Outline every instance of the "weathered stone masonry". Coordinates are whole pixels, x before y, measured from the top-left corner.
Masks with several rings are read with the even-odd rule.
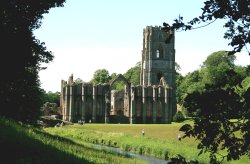
[[[87,83],[82,83],[78,84],[74,83],[73,75],[69,76],[68,82],[61,80],[61,106],[64,120],[75,122],[80,119],[87,121],[105,123],[114,122],[118,123],[119,122],[123,123],[127,122],[131,123],[168,123],[172,121],[172,117],[175,113],[176,109],[175,92],[175,72],[174,65],[175,61],[174,38],[173,36],[169,44],[164,43],[169,34],[165,33],[158,27],[147,26],[144,30],[144,34],[142,55],[141,84],[137,86],[132,85],[120,74],[109,83],[101,85],[94,85]],[[112,91],[111,88],[114,83],[120,80],[125,81],[125,87],[124,91]]]

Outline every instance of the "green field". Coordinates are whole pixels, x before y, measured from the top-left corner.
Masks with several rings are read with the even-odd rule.
[[[18,123],[14,121],[0,117],[0,144],[1,146],[0,163],[23,164],[55,164],[59,163],[64,164],[89,164],[100,163],[98,164],[116,163],[118,162],[124,164],[131,164],[146,163],[145,161],[137,160],[138,159],[127,158],[113,154],[112,152],[105,151],[94,148],[91,144],[85,142],[81,142],[81,144],[72,141],[61,137],[51,135],[47,133],[40,129]]]
[[[0,117],[0,143],[2,152],[0,156],[1,160],[0,163],[51,163],[51,164],[58,163],[119,163],[130,164],[137,163],[142,164],[147,162],[141,160],[120,156],[113,152],[97,148],[92,144],[100,144],[115,147],[124,150],[155,157],[167,160],[176,155],[180,154],[189,160],[196,159],[200,161],[200,163],[209,163],[209,159],[207,155],[197,156],[196,141],[193,139],[185,139],[181,141],[178,141],[177,136],[179,132],[178,130],[182,124],[178,123],[166,124],[145,125],[139,124],[87,124],[81,125],[77,124],[54,128],[47,128],[41,129],[26,125],[7,119]],[[230,163],[238,163],[242,164],[249,163],[249,158],[245,156],[241,160],[232,162]],[[141,131],[143,128],[145,131],[145,136],[142,136]]]
[[[209,163],[208,154],[198,156],[197,143],[193,138],[189,138],[179,141],[177,137],[179,129],[184,123],[173,123],[171,124],[109,124],[87,124],[81,125],[77,124],[73,125],[56,128],[46,128],[45,131],[51,134],[58,136],[64,137],[73,141],[80,144],[85,142],[97,144],[101,144],[118,148],[124,150],[155,157],[167,160],[176,155],[179,154],[185,157],[189,160],[197,160],[201,163]],[[241,160],[237,161],[229,162],[232,163],[249,163],[249,158],[244,156]],[[142,136],[141,131],[143,128],[145,131],[145,136]]]

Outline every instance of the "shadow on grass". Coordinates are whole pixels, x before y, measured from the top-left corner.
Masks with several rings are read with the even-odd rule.
[[[31,137],[21,130],[22,126],[19,130],[15,127],[6,125],[0,122],[0,142],[1,148],[0,159],[0,163],[38,163],[54,164],[57,163],[84,163],[89,164],[94,163],[87,160],[80,158],[76,157],[75,155],[69,154],[66,151],[57,149],[51,145],[44,144],[43,142],[37,139]],[[49,134],[42,132],[38,130],[34,130],[35,133],[39,135],[43,135],[45,139],[50,139],[60,141],[68,144],[72,144],[77,145],[69,140],[59,137],[53,136]],[[84,149],[88,149],[85,146]],[[76,146],[81,146],[80,144]],[[95,149],[91,151],[96,151]]]

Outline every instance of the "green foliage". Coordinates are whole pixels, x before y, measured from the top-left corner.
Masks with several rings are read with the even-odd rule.
[[[106,69],[99,69],[97,70],[96,70],[91,81],[91,83],[98,84],[102,84],[110,82],[110,80],[114,79],[117,75],[116,73],[112,73],[110,76],[109,73]],[[134,85],[139,85],[140,83],[140,74],[141,64],[139,61],[135,66],[131,68],[123,75],[128,81],[130,83]],[[122,80],[116,82],[112,85],[112,89],[115,90],[124,90],[125,84]]]
[[[196,160],[202,163],[209,163],[209,154],[203,154],[198,156],[197,143],[192,137],[183,139],[180,142],[177,137],[180,128],[184,123],[171,123],[173,124],[159,124],[155,125],[151,124],[136,124],[132,125],[118,124],[96,124],[74,125],[66,126],[62,128],[46,128],[45,131],[55,136],[63,137],[72,141],[79,144],[86,142],[105,145],[115,147],[127,151],[134,152],[140,154],[146,155],[168,160],[175,157],[177,154],[181,154],[188,161]],[[245,156],[238,161],[235,161],[235,163],[247,163],[249,160],[247,156]],[[145,130],[145,134],[143,137],[140,133],[143,128]],[[187,122],[185,121],[186,123],[193,123],[189,121]]]
[[[174,127],[171,125],[160,125],[156,126],[152,125],[135,125],[131,126],[122,124],[113,124],[108,125],[102,124],[85,124],[83,129],[80,125],[66,126],[60,129],[58,128],[45,128],[46,132],[58,136],[64,137],[73,141],[77,143],[86,142],[97,144],[101,144],[109,146],[114,147],[127,151],[154,157],[167,160],[172,157],[178,152],[183,154],[186,157],[196,159],[199,157],[192,153],[196,150],[196,145],[187,141],[184,143],[179,142],[177,138],[178,130],[178,126]],[[156,133],[160,133],[164,131],[172,130],[173,134],[161,136],[162,140],[158,137],[149,137],[154,133],[150,131],[151,128],[155,130]],[[204,162],[209,159],[203,156],[198,159]],[[141,136],[141,131],[142,127],[145,128],[145,136]],[[107,129],[107,132],[102,130]],[[128,131],[131,132],[129,135]]]
[[[180,84],[177,83],[178,85],[176,90],[177,98],[179,104],[183,104],[184,102],[184,100],[187,95],[188,94],[193,92],[194,91],[202,91],[204,87],[204,84],[202,83],[201,82],[200,72],[197,69],[196,71],[189,73],[181,80]]]
[[[196,160],[186,161],[186,160],[182,155],[178,154],[176,157],[172,157],[168,163],[169,164],[198,164],[198,161]]]
[[[185,118],[182,112],[181,111],[177,111],[173,117],[173,121],[176,122],[182,122],[186,119]]]
[[[111,89],[114,90],[120,90],[118,91],[124,90],[125,86],[125,85],[124,81],[118,81],[113,84]]]
[[[190,76],[190,74],[185,77],[182,84],[180,86],[184,88],[183,104],[185,109],[188,111],[190,116],[195,117],[194,127],[184,128],[180,129],[185,132],[185,137],[193,136],[200,141],[198,148],[201,154],[205,152],[210,152],[210,163],[214,162],[219,158],[223,160],[226,159],[227,161],[239,159],[241,155],[249,154],[249,143],[247,139],[249,135],[248,131],[249,121],[245,118],[249,118],[250,109],[248,100],[250,91],[248,83],[249,76],[247,67],[235,66],[233,62],[235,58],[233,55],[229,56],[228,52],[221,51],[210,54],[199,71],[199,76]],[[217,152],[223,150],[228,152],[222,155]],[[237,132],[241,134],[240,136],[236,136]],[[236,121],[229,121],[232,119],[236,119]],[[190,82],[188,86],[188,82]]]
[[[2,57],[1,56],[0,71],[1,76],[0,87],[0,107],[5,107],[0,110],[0,115],[4,115],[10,117],[23,121],[31,121],[39,116],[42,92],[41,93],[38,71],[42,69],[41,63],[47,63],[53,60],[53,56],[51,52],[47,51],[44,43],[35,38],[33,34],[33,30],[38,29],[41,25],[41,19],[43,18],[43,14],[47,13],[50,8],[63,6],[65,0],[37,1],[31,1],[25,0],[21,1],[7,0],[2,0],[0,3],[1,20],[0,21],[0,37]]]
[[[220,51],[213,53],[207,57],[207,58],[203,64],[201,70],[202,82],[206,84],[213,85],[219,87],[219,88],[225,86],[226,83],[231,86],[234,86],[236,81],[235,80],[232,76],[235,76],[236,72],[234,70],[235,65],[234,64],[235,56],[233,55],[229,55],[229,53],[225,51]],[[238,79],[237,76],[236,79]]]
[[[52,103],[56,103],[58,107],[60,104],[60,92],[56,92],[54,93],[50,91],[48,92],[43,91],[43,104],[47,102]]]
[[[91,81],[92,83],[97,84],[101,84],[108,83],[111,79],[111,78],[109,74],[108,70],[104,69],[100,69],[96,70]]]
[[[131,68],[124,74],[123,75],[128,81],[130,83],[134,85],[139,85],[140,83],[140,74],[141,66],[141,62],[138,62],[135,66]],[[124,90],[125,84],[123,81],[118,81],[113,84],[112,89],[117,90]],[[113,76],[112,79],[114,78]]]
[[[179,73],[177,71],[180,70],[180,66],[176,63],[176,88],[177,88],[176,93],[176,100],[177,104],[181,104],[181,93],[182,95],[180,88],[179,90],[181,83],[182,85],[182,83],[184,79],[184,77]]]
[[[226,63],[227,65],[232,66],[234,65],[234,60],[235,62],[236,56],[234,55],[229,55],[229,52],[225,51],[219,51],[215,52],[209,55],[205,61],[203,62],[203,66],[201,67],[216,67],[222,63]]]
[[[246,91],[249,87],[250,89],[250,76],[246,77],[242,82],[242,85],[245,90]]]
[[[50,91],[48,92],[43,91],[43,96],[42,100],[43,104],[41,108],[42,115],[61,115],[61,111],[59,105],[60,107],[60,94],[61,93],[57,92],[54,93]]]
[[[249,154],[249,143],[247,137],[249,137],[249,121],[244,118],[246,116],[245,112],[249,111],[249,109],[243,107],[243,104],[239,95],[235,93],[233,89],[226,89],[228,90],[220,89],[212,89],[203,93],[196,93],[190,94],[187,98],[185,106],[191,110],[195,110],[197,115],[194,123],[195,125],[194,127],[187,129],[182,129],[185,133],[184,137],[188,136],[192,136],[198,138],[200,142],[197,148],[201,150],[200,153],[206,152],[210,152],[211,160],[215,160],[220,157],[226,158],[228,161],[233,160],[238,160],[242,155]],[[218,150],[225,150],[228,152],[222,155],[218,154]],[[231,121],[232,118],[238,118],[234,121]],[[242,135],[235,135],[240,134]]]
[[[111,79],[113,79],[118,75],[116,73],[112,73],[111,75]]]
[[[135,85],[135,86],[140,84],[140,76],[141,66],[141,62],[139,62],[136,64],[137,65],[133,67],[128,70],[124,75],[124,76],[131,84]]]

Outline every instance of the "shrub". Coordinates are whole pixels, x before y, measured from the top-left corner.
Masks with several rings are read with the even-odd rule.
[[[173,117],[173,121],[176,122],[182,122],[186,119],[185,118],[182,112],[181,111],[177,111],[177,112]]]

